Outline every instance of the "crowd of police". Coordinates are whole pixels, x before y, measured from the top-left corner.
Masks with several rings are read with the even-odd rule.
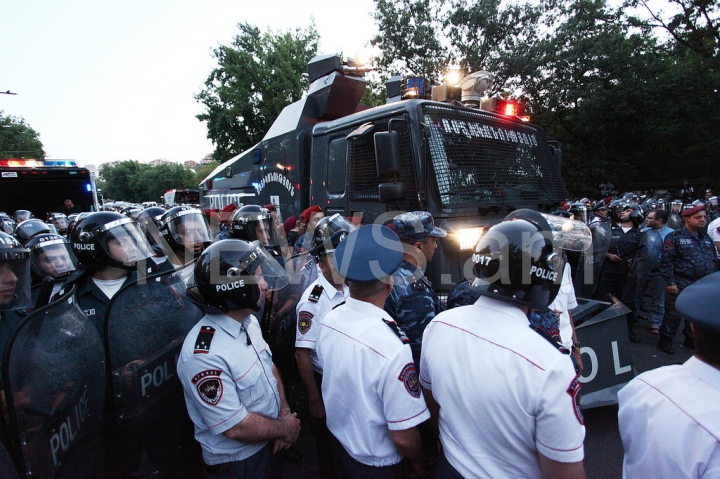
[[[581,390],[582,358],[570,311],[577,305],[573,278],[579,257],[593,245],[603,256],[595,297],[605,301],[613,295],[628,305],[628,333],[633,341],[637,318],[645,314],[662,350],[669,354],[683,314],[686,319],[684,346],[696,349],[696,356],[679,371],[634,379],[621,399],[620,421],[627,477],[646,477],[652,462],[653,477],[677,477],[661,460],[668,445],[656,436],[657,422],[670,423],[674,413],[656,414],[676,386],[672,374],[684,374],[684,392],[673,397],[689,439],[707,444],[691,463],[670,453],[677,469],[687,466],[704,478],[718,473],[718,389],[720,369],[720,317],[717,306],[720,227],[716,196],[693,202],[628,196],[571,202],[551,215],[519,209],[482,233],[472,257],[472,277],[455,285],[444,304],[424,274],[445,231],[424,211],[401,213],[385,224],[361,225],[361,219],[326,214],[316,205],[285,221],[276,205],[230,205],[216,212],[190,206],[126,208],[121,211],[54,213],[45,222],[22,210],[0,218],[0,345],[2,400],[0,435],[19,474],[46,477],[116,477],[138,476],[233,478],[282,476],[282,460],[301,460],[295,445],[302,424],[286,399],[287,379],[298,375],[308,395],[310,427],[316,435],[319,471],[322,478],[471,477],[584,477]],[[710,379],[703,392],[715,405],[692,410],[693,384],[689,376]],[[0,477],[15,477],[4,466]],[[0,466],[11,459],[1,451]]]

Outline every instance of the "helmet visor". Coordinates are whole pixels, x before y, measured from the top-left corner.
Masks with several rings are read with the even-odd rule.
[[[126,266],[132,266],[138,261],[149,258],[154,255],[151,247],[135,222],[129,219],[124,220],[118,220],[105,226],[108,229],[98,236],[97,240],[99,244],[110,258]]]
[[[246,271],[252,279],[249,280],[259,285],[261,290],[272,291],[276,291],[281,289],[289,283],[289,277],[283,266],[257,241],[250,243],[254,250],[241,262],[240,269]]]
[[[57,229],[62,231],[67,230],[68,225],[68,221],[66,216],[62,215],[62,216],[58,215],[51,218],[51,223],[56,226]]]
[[[41,243],[31,250],[31,266],[34,273],[41,277],[45,277],[50,276],[54,278],[58,278],[63,277],[76,269],[77,261],[66,240],[61,239],[57,239]]]
[[[182,245],[187,251],[193,251],[197,257],[202,251],[212,240],[209,226],[205,217],[199,210],[188,210],[187,212],[183,212],[170,222],[167,227],[173,239],[178,245]]]
[[[30,267],[28,257],[20,259],[4,260],[0,258],[0,311],[14,310],[30,307]]]

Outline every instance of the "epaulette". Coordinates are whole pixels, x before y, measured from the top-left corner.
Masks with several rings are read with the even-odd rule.
[[[202,326],[196,340],[196,343],[194,349],[194,354],[208,354],[209,352],[210,346],[214,336],[215,328],[208,326]]]
[[[383,322],[388,325],[393,332],[399,337],[403,344],[407,344],[410,342],[409,339],[399,326],[398,326],[396,322],[389,320],[383,318]]]
[[[323,286],[319,285],[315,285],[310,294],[307,300],[316,304],[319,300],[323,291]]]
[[[332,310],[333,310],[339,307],[340,306],[344,305],[346,302],[344,301],[340,303],[333,307]]]

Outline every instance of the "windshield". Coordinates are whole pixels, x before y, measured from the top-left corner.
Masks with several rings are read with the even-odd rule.
[[[523,207],[537,208],[541,205],[557,204],[568,195],[544,133],[540,128],[514,120],[502,119],[485,112],[465,110],[439,105],[424,105],[424,121],[430,128],[429,149],[439,191],[441,202],[444,207],[456,207],[477,206],[482,207],[505,206],[513,209]]]

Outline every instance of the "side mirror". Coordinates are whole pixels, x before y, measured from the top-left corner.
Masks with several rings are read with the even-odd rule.
[[[401,170],[400,165],[398,135],[394,130],[389,132],[379,132],[374,134],[375,156],[378,179],[391,174],[395,175],[400,174]]]

